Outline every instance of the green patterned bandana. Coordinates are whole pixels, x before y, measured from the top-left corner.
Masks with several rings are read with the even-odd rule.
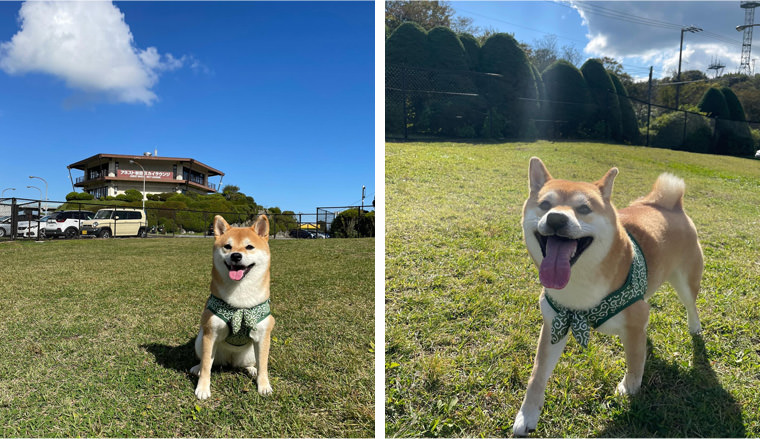
[[[250,308],[235,308],[215,296],[211,295],[207,302],[207,308],[220,318],[227,323],[230,328],[230,333],[225,340],[229,344],[237,346],[243,346],[251,341],[250,332],[256,330],[256,325],[270,315],[270,303],[269,299],[262,303]]]
[[[553,302],[549,294],[544,294],[549,304],[558,314],[552,319],[551,335],[551,343],[556,344],[571,330],[574,337],[583,348],[587,347],[590,337],[590,327],[597,328],[614,316],[637,301],[642,300],[647,289],[647,268],[644,256],[637,242],[629,232],[630,239],[633,245],[634,253],[633,261],[626,281],[622,287],[605,297],[600,304],[589,310],[578,311],[569,309]]]

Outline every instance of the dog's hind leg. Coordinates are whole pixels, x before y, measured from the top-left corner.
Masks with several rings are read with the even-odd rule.
[[[534,365],[523,402],[514,422],[513,429],[514,436],[526,436],[536,429],[539,415],[545,399],[545,391],[548,380],[562,353],[568,339],[568,333],[556,344],[551,344],[551,319],[547,324],[546,319],[540,333]]]
[[[689,330],[693,335],[701,332],[701,325],[696,305],[696,299],[700,287],[702,272],[702,264],[700,263],[688,272],[676,270],[668,280],[676,291],[687,312],[687,317]]]

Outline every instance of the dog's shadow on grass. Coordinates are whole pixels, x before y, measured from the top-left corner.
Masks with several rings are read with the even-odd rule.
[[[693,355],[691,367],[685,374],[682,367],[659,358],[654,354],[650,340],[648,340],[648,356],[641,392],[630,399],[630,409],[616,416],[606,429],[599,433],[598,437],[745,437],[746,433],[743,422],[741,408],[732,395],[723,388],[710,364],[704,342],[700,335],[692,335]]]
[[[177,346],[171,346],[155,343],[141,345],[141,347],[154,356],[156,363],[168,369],[172,369],[187,374],[189,378],[196,380],[189,372],[190,368],[198,363],[198,360],[195,353],[195,337],[192,337],[189,341],[184,344]]]

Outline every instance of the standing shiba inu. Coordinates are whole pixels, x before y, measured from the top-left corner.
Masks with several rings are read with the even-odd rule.
[[[701,327],[695,303],[703,272],[703,256],[694,225],[683,209],[684,181],[670,174],[659,175],[650,194],[633,202],[629,207],[617,211],[611,202],[613,182],[618,170],[612,167],[600,181],[589,183],[553,179],[540,159],[530,159],[529,178],[530,194],[523,208],[522,225],[527,248],[539,271],[539,278],[544,288],[539,300],[543,319],[534,365],[524,400],[514,422],[513,431],[516,436],[524,436],[535,430],[543,403],[546,385],[571,332],[583,347],[587,345],[590,328],[621,337],[628,369],[615,391],[619,394],[634,394],[640,389],[646,356],[646,329],[650,308],[646,301],[665,280],[671,283],[686,308],[690,333],[699,333]]]
[[[270,277],[269,223],[266,215],[260,215],[251,228],[233,228],[220,216],[215,216],[211,293],[201,317],[201,325],[195,344],[196,353],[201,362],[190,370],[199,377],[195,393],[198,399],[204,400],[210,397],[210,376],[212,365],[227,365],[244,368],[256,379],[259,394],[267,395],[272,392],[267,369],[271,333],[276,321],[269,311]]]

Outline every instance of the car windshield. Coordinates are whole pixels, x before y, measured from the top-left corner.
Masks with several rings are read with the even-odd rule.
[[[112,210],[100,210],[95,214],[94,219],[110,219],[111,216],[113,212]]]

